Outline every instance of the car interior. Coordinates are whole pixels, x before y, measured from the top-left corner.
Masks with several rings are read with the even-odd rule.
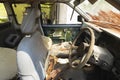
[[[42,12],[42,8],[48,8],[49,6],[48,5],[52,5],[57,3],[63,3],[70,6],[68,3],[72,0],[34,0],[0,0],[1,3],[4,4],[5,9],[7,14],[8,20],[7,22],[0,23],[0,80],[120,80],[120,53],[119,55],[120,49],[120,37],[118,37],[112,34],[111,33],[101,29],[96,29],[94,25],[89,25],[87,21],[80,15],[78,17],[78,21],[82,21],[78,24],[55,24],[51,23],[51,20],[47,19],[47,23],[45,23],[44,13]],[[29,6],[25,7],[22,12],[22,18],[21,23],[18,22],[17,15],[14,8],[15,8],[20,4],[25,4],[25,6],[29,4]],[[74,8],[76,13],[77,11],[72,5],[73,9],[73,15],[74,13]],[[75,1],[79,2],[79,0],[73,0],[75,4]],[[93,0],[96,1],[98,0]]]

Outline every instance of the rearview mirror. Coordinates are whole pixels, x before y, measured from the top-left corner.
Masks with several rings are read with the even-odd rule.
[[[82,20],[82,16],[80,15],[77,16],[77,21],[80,22],[84,22]]]

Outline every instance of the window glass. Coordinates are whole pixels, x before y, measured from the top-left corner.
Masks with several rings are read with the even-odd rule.
[[[25,12],[26,7],[30,7],[30,5],[27,4],[15,4],[15,5],[14,4],[12,5],[13,8],[16,16],[16,18],[19,24],[21,24],[23,19],[23,13]],[[16,5],[16,6],[15,6]]]
[[[63,3],[56,3],[52,4],[48,3],[50,4],[46,3],[48,4],[42,4],[41,7],[42,15],[43,19],[43,23],[46,24],[77,24],[75,23],[79,24],[80,22],[77,21],[77,17],[79,14],[78,13],[74,11],[73,15],[72,15],[73,9],[67,5]],[[72,16],[72,19],[71,17]]]
[[[50,16],[51,8],[52,4],[46,3],[48,4],[41,4],[41,10],[42,14],[43,24],[52,23],[48,21],[50,21]]]
[[[0,3],[0,23],[4,23],[8,21],[8,18],[6,10],[3,4],[4,3]]]

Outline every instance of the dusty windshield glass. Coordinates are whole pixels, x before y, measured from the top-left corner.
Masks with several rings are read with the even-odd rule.
[[[77,5],[75,9],[76,9],[78,13],[84,17],[86,18],[84,19],[89,18],[90,21],[89,13],[90,14],[99,15],[97,14],[101,11],[109,12],[107,11],[112,11],[118,13],[120,13],[120,5],[119,7],[120,3],[120,1],[118,4],[117,0],[116,1],[114,0],[115,1],[111,0],[81,0],[79,4],[80,5]],[[74,2],[78,0],[71,0],[69,4],[70,6],[74,7]]]
[[[87,19],[88,22],[93,23],[103,28],[106,28],[117,31],[118,33],[120,30],[120,21],[119,23],[120,19],[120,5],[117,1],[113,0],[115,1],[111,0],[93,0],[95,1],[89,0],[85,0],[83,1],[77,6],[76,7],[76,8],[81,15],[82,13],[82,16],[86,19]],[[73,4],[74,0],[73,3],[71,0],[71,4]]]

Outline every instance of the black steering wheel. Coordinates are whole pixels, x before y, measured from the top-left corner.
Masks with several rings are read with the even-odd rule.
[[[71,46],[69,57],[69,63],[72,68],[79,68],[80,69],[85,66],[86,62],[87,63],[91,56],[93,52],[94,45],[95,41],[95,38],[93,30],[90,28],[89,27],[81,29],[80,33],[78,34],[75,40],[74,40],[72,45]],[[76,47],[75,44],[80,35],[84,32],[86,31],[89,31],[91,38],[89,45],[88,43],[88,48],[87,52],[83,55],[81,59],[78,58],[78,59],[73,60],[72,57],[72,50]],[[76,63],[77,63],[77,65],[73,64]],[[87,44],[86,42],[85,44]]]

